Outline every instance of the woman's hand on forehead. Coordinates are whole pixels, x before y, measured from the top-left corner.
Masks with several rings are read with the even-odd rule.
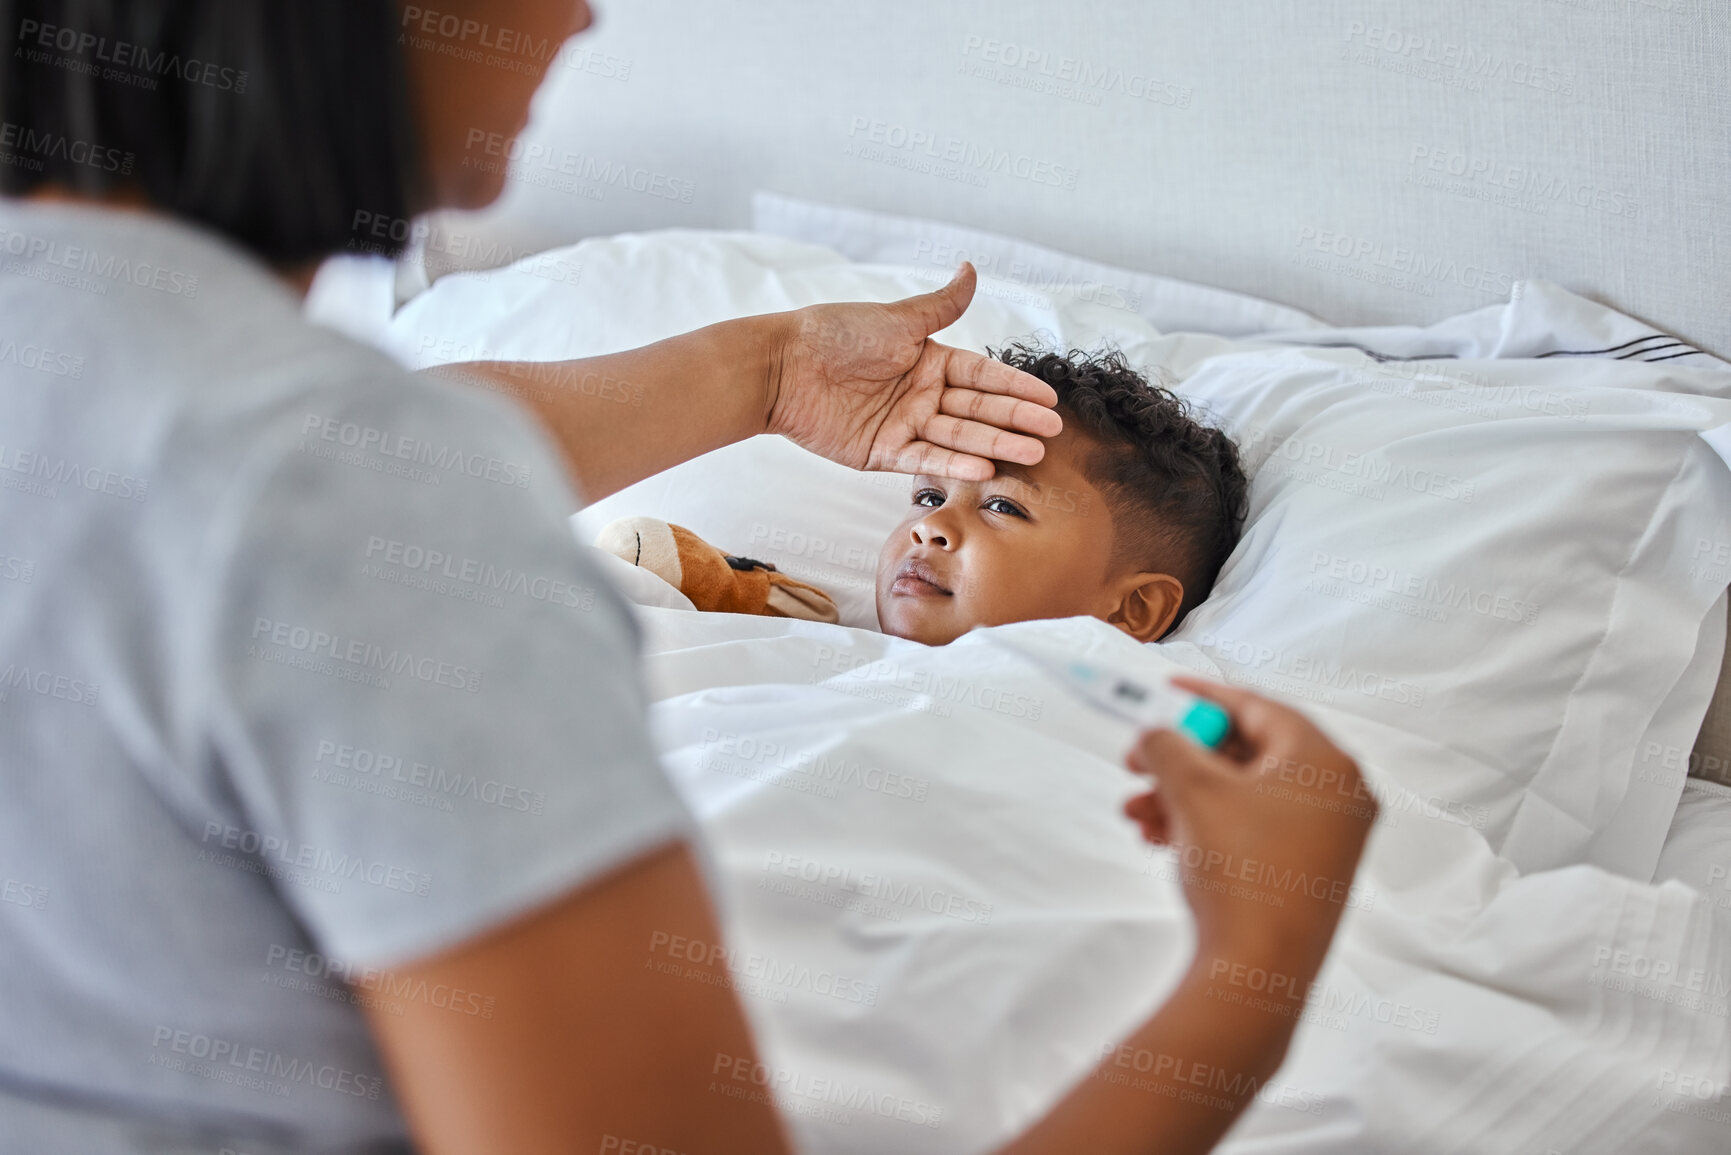
[[[931,334],[957,322],[971,300],[977,280],[972,265],[964,264],[954,279],[939,290],[888,304],[857,303],[813,306],[797,311],[772,375],[768,431],[781,434],[816,453],[852,467],[983,482],[996,474],[995,462],[1034,464],[1046,453],[1042,439],[1062,431],[1055,390],[1040,380],[980,353],[953,348],[931,340]]]

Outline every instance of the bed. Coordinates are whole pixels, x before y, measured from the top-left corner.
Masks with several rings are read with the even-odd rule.
[[[827,299],[887,299],[931,286],[964,257],[984,273],[976,306],[944,338],[973,348],[1031,334],[1060,345],[1110,343],[1196,401],[1239,438],[1252,474],[1252,518],[1215,594],[1168,643],[1142,648],[1085,619],[1004,627],[1019,639],[1153,675],[1189,668],[1299,702],[1363,763],[1385,810],[1290,1057],[1221,1147],[1228,1152],[1726,1150],[1731,1135],[1731,767],[1723,672],[1731,556],[1731,332],[1716,234],[1731,188],[1707,148],[1731,123],[1713,52],[1725,22],[1690,4],[1334,5],[1306,11],[1096,3],[1067,6],[1062,22],[1024,2],[982,13],[935,6],[685,5],[663,0],[622,9],[559,60],[500,207],[424,222],[404,259],[327,268],[309,306],[417,367],[472,358],[560,359],[629,346],[721,318]],[[836,626],[693,614],[639,571],[617,574],[641,608],[658,737],[671,773],[704,823],[727,944],[648,944],[651,965],[722,948],[803,1151],[986,1151],[1034,1117],[1104,1056],[1132,1079],[1140,1059],[1113,1046],[1167,991],[1191,945],[1171,866],[1114,817],[1133,784],[1116,763],[1127,741],[988,638],[928,650],[873,630],[870,561],[906,495],[906,479],[836,470],[772,439],[755,439],[631,487],[573,518],[581,541],[616,515],[660,515],[831,589],[843,614]]]
[[[663,227],[751,228],[760,191],[967,226],[1082,259],[1076,267],[1028,263],[1021,248],[999,249],[1002,277],[1026,286],[1034,267],[1083,280],[1094,261],[1303,308],[1277,318],[1257,310],[1239,317],[1217,297],[1186,313],[1175,298],[1162,318],[1173,331],[1222,326],[1231,334],[1275,327],[1306,315],[1340,325],[1423,323],[1506,300],[1515,281],[1542,278],[1650,323],[1680,343],[1640,355],[1731,354],[1731,266],[1719,227],[1731,211],[1731,173],[1722,147],[1731,112],[1721,61],[1731,24],[1705,0],[1553,0],[1510,6],[1483,0],[1445,5],[1341,3],[1304,6],[1141,4],[1094,0],[1065,5],[1061,20],[1040,0],[1012,0],[984,10],[892,0],[856,14],[788,1],[646,0],[602,11],[597,27],[557,55],[501,202],[482,213],[442,212],[404,227],[411,249],[387,271],[324,281],[333,322],[362,334],[445,273],[495,267],[587,237]],[[1731,782],[1731,695],[1708,717],[1702,749],[1683,755],[1692,775]],[[840,251],[942,269],[969,252],[941,239],[886,248],[857,233]]]

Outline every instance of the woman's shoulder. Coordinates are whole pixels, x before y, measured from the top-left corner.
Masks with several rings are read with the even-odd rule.
[[[79,385],[69,403],[115,407],[207,404],[217,411],[242,411],[251,396],[315,389],[337,379],[402,376],[399,366],[385,354],[306,318],[296,290],[262,261],[214,232],[158,212],[58,201],[41,203],[0,198],[0,337],[50,343]]]
[[[160,214],[68,203],[0,203],[0,342],[31,340],[51,350],[50,366],[71,366],[77,387],[49,397],[44,435],[85,440],[103,430],[125,444],[102,450],[143,471],[203,474],[203,484],[248,458],[277,451],[323,454],[361,469],[434,478],[462,469],[520,478],[532,474],[548,448],[532,419],[509,401],[464,382],[412,372],[385,352],[307,317],[298,294],[268,266],[216,234]]]

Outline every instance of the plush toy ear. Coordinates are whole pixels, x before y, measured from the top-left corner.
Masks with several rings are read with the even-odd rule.
[[[635,566],[641,566],[677,589],[684,574],[679,565],[679,544],[673,540],[673,526],[658,518],[621,518],[606,525],[595,537],[595,545]]]
[[[673,526],[664,521],[650,517],[639,516],[619,519],[605,526],[596,537],[595,545],[634,565],[650,570],[676,588],[682,588],[683,572]]]
[[[833,624],[839,622],[839,612],[833,600],[822,591],[775,572],[771,575],[766,607],[772,613],[787,617],[824,622]]]

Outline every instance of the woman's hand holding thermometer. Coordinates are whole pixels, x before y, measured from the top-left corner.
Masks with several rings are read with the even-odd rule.
[[[1126,802],[1125,810],[1151,842],[1176,848],[1186,899],[1195,915],[1201,947],[1225,958],[1276,954],[1285,974],[1319,966],[1349,895],[1355,869],[1379,807],[1354,762],[1298,712],[1247,691],[1190,677],[1146,681],[1081,660],[1034,652],[999,635],[993,641],[1042,667],[1093,706],[1137,726],[1142,732],[1126,759],[1130,770],[1156,780],[1153,789]],[[1304,882],[1295,889],[1284,884],[1295,878]]]
[[[1130,770],[1155,779],[1155,788],[1126,802],[1125,809],[1151,842],[1176,848],[1187,901],[1195,914],[1201,948],[1229,955],[1275,951],[1286,969],[1318,966],[1351,893],[1355,870],[1379,808],[1355,763],[1297,711],[1241,689],[1185,677],[1173,679],[1176,688],[1204,697],[1230,713],[1230,733],[1215,750],[1166,730],[1144,732],[1126,760]]]
[[[1280,1069],[1296,1024],[1344,909],[1361,896],[1352,887],[1358,862],[1378,809],[1355,764],[1300,713],[1249,692],[1190,678],[1174,678],[1172,692],[1152,693],[1135,681],[1071,669],[1063,679],[1101,707],[1148,724],[1126,760],[1130,770],[1156,779],[1154,788],[1124,805],[1150,842],[1171,847],[1197,931],[1196,955],[1160,1010],[1115,1047],[1095,1073],[1111,1076],[1113,1063],[1132,1053],[1171,1056],[1173,1070],[1143,1075],[1149,1090],[1117,1086],[1105,1079],[1085,1079],[1046,1117],[998,1155],[1043,1155],[1057,1151],[1202,1153],[1211,1149],[1255,1091]],[[1187,1099],[1191,1071],[1228,1072],[1234,1088]]]

